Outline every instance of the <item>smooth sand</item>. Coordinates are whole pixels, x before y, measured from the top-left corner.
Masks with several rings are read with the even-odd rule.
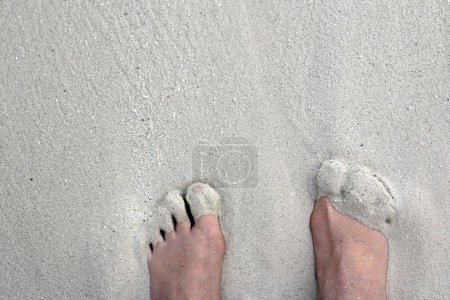
[[[218,188],[222,198],[221,222],[228,244],[222,279],[223,299],[313,299],[315,295],[314,262],[308,219],[317,193],[315,175],[324,160],[338,159],[347,165],[365,166],[389,181],[396,193],[396,215],[389,227],[389,274],[388,291],[391,299],[450,299],[448,258],[450,254],[450,151],[449,8],[448,1],[354,1],[350,4],[322,1],[222,1],[181,2],[167,1],[136,1],[118,4],[111,1],[0,1],[0,299],[149,299],[146,257],[150,233],[155,227],[158,203],[173,189],[183,190],[199,178],[195,173],[197,146],[216,146],[225,137],[244,138],[257,149],[258,175],[246,184],[252,188]],[[229,172],[243,172],[244,162],[228,165]],[[212,175],[210,184],[218,184]]]

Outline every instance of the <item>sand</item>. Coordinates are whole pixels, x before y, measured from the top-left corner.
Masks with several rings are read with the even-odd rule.
[[[349,167],[338,160],[329,160],[323,162],[316,176],[316,181],[319,197],[326,196],[331,199],[332,205],[339,211],[355,218],[365,225],[382,232],[387,236],[389,236],[388,230],[396,219],[398,203],[396,203],[397,197],[393,195],[392,188],[381,175],[366,167],[356,166]]]
[[[186,222],[192,222],[188,216],[189,212],[192,216],[193,222],[203,215],[213,215],[220,218],[220,213],[221,201],[219,193],[209,185],[201,182],[190,184],[184,197],[182,192],[178,190],[174,190],[168,193],[164,199],[158,205],[157,213],[152,216],[152,221],[150,235],[144,239],[149,241],[149,245],[152,250],[159,240],[163,243],[164,235],[175,230],[175,223]],[[142,228],[144,237],[148,231],[148,228]],[[187,206],[185,203],[184,198],[187,200]]]
[[[388,293],[391,299],[449,299],[450,215],[450,153],[449,6],[447,1],[357,1],[341,3],[322,1],[199,1],[136,1],[124,3],[108,1],[0,1],[0,299],[149,299],[147,260],[150,236],[155,230],[161,203],[172,189],[183,191],[192,183],[202,178],[216,188],[221,197],[221,223],[228,245],[222,280],[223,299],[314,299],[316,293],[309,217],[318,192],[316,176],[324,161],[337,160],[351,170],[372,170],[388,184],[394,198],[394,215],[385,232],[389,239]],[[355,210],[350,212],[372,214],[370,209]]]

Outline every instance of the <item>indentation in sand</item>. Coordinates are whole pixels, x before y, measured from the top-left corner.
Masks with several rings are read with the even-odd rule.
[[[329,160],[323,162],[317,174],[316,179],[319,197],[324,196],[328,196],[335,208],[341,212],[351,216],[370,227],[384,232],[392,223],[396,214],[395,201],[392,190],[383,178],[367,167],[361,166],[347,166],[338,160]]]

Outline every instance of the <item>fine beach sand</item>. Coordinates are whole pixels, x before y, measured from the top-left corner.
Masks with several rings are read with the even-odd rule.
[[[0,299],[149,299],[149,280],[146,259],[152,234],[160,228],[157,217],[167,193],[175,189],[185,192],[190,183],[202,179],[216,187],[221,197],[220,221],[228,246],[223,270],[222,299],[315,299],[314,259],[308,220],[317,195],[330,195],[336,207],[384,233],[389,239],[388,296],[392,299],[450,299],[450,197],[450,81],[449,72],[450,11],[448,1],[356,1],[341,3],[326,1],[135,1],[124,3],[109,1],[0,1]],[[221,150],[239,147],[249,156],[252,167],[247,180],[232,188],[218,181],[214,163]],[[229,161],[223,176],[245,174],[245,165]],[[198,165],[203,150],[207,155],[206,165]]]

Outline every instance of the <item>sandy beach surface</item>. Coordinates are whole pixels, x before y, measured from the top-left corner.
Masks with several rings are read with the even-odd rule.
[[[185,190],[190,183],[201,179],[216,187],[222,197],[221,225],[228,244],[222,279],[222,299],[315,299],[314,255],[308,221],[318,193],[329,194],[340,209],[383,231],[389,240],[388,292],[390,299],[450,299],[450,81],[449,72],[450,10],[448,1],[194,1],[22,1],[0,0],[0,299],[149,299],[149,278],[146,260],[150,235],[160,227],[154,215],[161,200],[173,189]]]

